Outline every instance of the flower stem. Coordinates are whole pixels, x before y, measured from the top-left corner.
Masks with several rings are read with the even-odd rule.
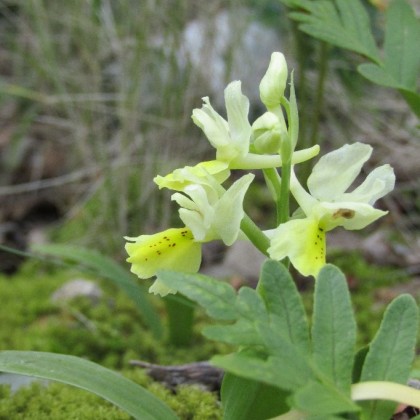
[[[279,209],[277,222],[279,224],[287,222],[289,218],[289,202],[290,198],[289,194],[290,184],[291,169],[291,165],[290,160],[288,163],[284,163],[282,169],[282,178],[280,196],[277,205]]]
[[[255,246],[259,250],[265,255],[269,256],[267,251],[270,245],[270,242],[268,238],[261,230],[252,220],[249,216],[245,214],[245,215],[241,222],[241,230]]]
[[[271,168],[267,169],[263,169],[264,176],[269,189],[273,196],[274,200],[276,204],[276,220],[278,225],[281,215],[280,205],[281,189],[281,185],[282,185],[280,176],[275,168]]]

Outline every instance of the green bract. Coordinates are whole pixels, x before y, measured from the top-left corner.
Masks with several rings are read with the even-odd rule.
[[[346,192],[360,172],[363,165],[369,158],[373,149],[368,145],[360,143],[350,145],[346,145],[322,157],[315,166],[308,180],[309,193],[304,190],[293,173],[290,188],[292,193],[306,216],[302,219],[291,220],[279,226],[272,237],[271,246],[268,250],[272,258],[280,260],[288,256],[296,269],[304,275],[311,275],[316,276],[325,263],[325,233],[340,225],[349,230],[359,230],[388,213],[373,207],[376,200],[384,196],[394,188],[395,176],[392,168],[388,165],[384,165],[371,172],[362,184],[351,192]]]

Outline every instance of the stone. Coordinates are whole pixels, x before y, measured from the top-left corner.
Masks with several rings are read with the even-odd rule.
[[[75,279],[67,282],[54,292],[51,298],[53,302],[66,302],[70,300],[80,296],[84,296],[90,299],[92,303],[96,303],[100,299],[102,295],[102,291],[96,283],[92,281],[83,279]]]

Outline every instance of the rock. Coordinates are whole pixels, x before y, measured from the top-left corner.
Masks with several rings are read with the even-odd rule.
[[[208,267],[203,270],[204,274],[210,275],[218,278],[223,277],[229,277],[236,287],[238,287],[243,284],[255,286],[259,278],[261,266],[266,259],[267,258],[248,241],[236,241],[227,251],[224,260],[219,264],[214,264]]]
[[[97,284],[91,281],[83,279],[76,279],[70,281],[66,283],[54,292],[51,298],[53,302],[68,301],[77,297],[82,296],[88,297],[94,304],[100,299],[102,295],[102,291]]]
[[[201,80],[207,82],[207,86],[203,86],[202,96],[209,96],[216,106],[223,106],[224,102],[223,92],[227,84],[233,80],[242,80],[244,93],[249,97],[251,103],[259,102],[259,82],[266,71],[272,51],[283,51],[283,46],[280,41],[277,31],[255,20],[251,12],[244,8],[239,8],[234,11],[222,10],[211,16],[207,16],[195,19],[187,24],[182,35],[181,49],[178,54],[180,66],[186,68],[191,67]]]

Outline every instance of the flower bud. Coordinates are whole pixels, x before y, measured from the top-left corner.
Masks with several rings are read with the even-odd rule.
[[[269,110],[279,106],[281,98],[284,96],[284,92],[286,85],[288,73],[287,64],[284,55],[279,52],[272,53],[270,63],[266,73],[262,79],[259,86],[261,100],[267,108]]]

